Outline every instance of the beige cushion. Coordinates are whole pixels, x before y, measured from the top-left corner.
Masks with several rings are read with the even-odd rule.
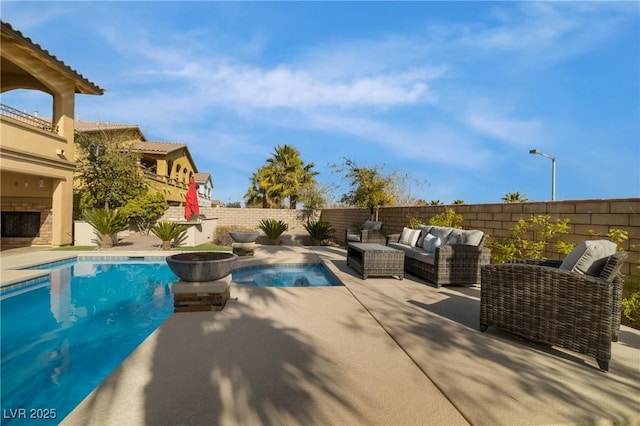
[[[399,240],[399,243],[407,245],[413,247],[415,246],[420,235],[421,230],[417,229],[416,230],[404,227]]]
[[[592,240],[579,243],[569,255],[564,260],[558,269],[568,270],[583,274],[595,276],[599,275],[606,262],[607,258],[616,252],[616,244],[607,240]]]

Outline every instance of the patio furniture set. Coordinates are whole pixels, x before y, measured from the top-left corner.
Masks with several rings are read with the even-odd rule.
[[[620,330],[622,283],[621,267],[627,257],[626,253],[616,251],[616,244],[606,240],[583,241],[563,260],[520,259],[504,264],[490,264],[490,250],[483,246],[484,234],[477,230],[464,230],[434,226],[422,226],[418,229],[404,228],[401,234],[385,235],[385,245],[381,244],[382,224],[373,229],[369,223],[369,228],[358,234],[348,230],[344,237],[347,248],[347,265],[359,272],[365,280],[370,276],[396,276],[401,280],[407,272],[430,281],[438,288],[444,285],[463,285],[480,284],[481,293],[479,329],[484,333],[491,325],[535,342],[561,347],[595,357],[601,371],[608,371],[611,357],[611,341],[618,341]]]

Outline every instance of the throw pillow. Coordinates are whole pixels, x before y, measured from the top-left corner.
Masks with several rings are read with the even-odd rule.
[[[417,241],[420,235],[421,230],[415,230],[408,228],[404,227],[399,240],[399,243],[411,246],[411,247],[415,247]]]
[[[578,244],[574,249],[563,261],[559,268],[584,274],[595,276],[599,275],[606,262],[607,258],[616,252],[616,244],[607,240],[593,240],[589,241],[584,241]]]
[[[437,247],[441,245],[441,239],[431,234],[427,234],[424,239],[423,246],[422,246],[425,251],[429,253],[433,253]]]
[[[430,225],[419,224],[418,229],[421,231],[420,236],[417,241],[416,246],[421,247],[423,246],[425,236],[429,233],[427,232],[433,227]]]
[[[440,239],[443,244],[446,244],[449,235],[453,229],[447,227],[433,226],[429,231],[432,235],[436,236]]]

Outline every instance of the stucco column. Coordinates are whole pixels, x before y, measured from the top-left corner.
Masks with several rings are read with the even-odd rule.
[[[71,245],[73,241],[72,235],[73,229],[73,171],[64,171],[64,179],[54,180],[54,184],[52,199],[52,213],[53,217],[52,226],[52,246]],[[65,156],[73,162],[74,156],[74,123],[73,119],[75,103],[74,85],[70,84],[64,87],[63,93],[58,93],[53,96],[53,123],[57,124],[58,128],[58,134],[66,139]]]

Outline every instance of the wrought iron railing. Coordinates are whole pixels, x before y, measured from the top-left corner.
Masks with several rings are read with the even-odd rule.
[[[0,115],[6,116],[43,130],[58,133],[58,127],[54,125],[50,122],[37,117],[3,104],[0,104]]]

